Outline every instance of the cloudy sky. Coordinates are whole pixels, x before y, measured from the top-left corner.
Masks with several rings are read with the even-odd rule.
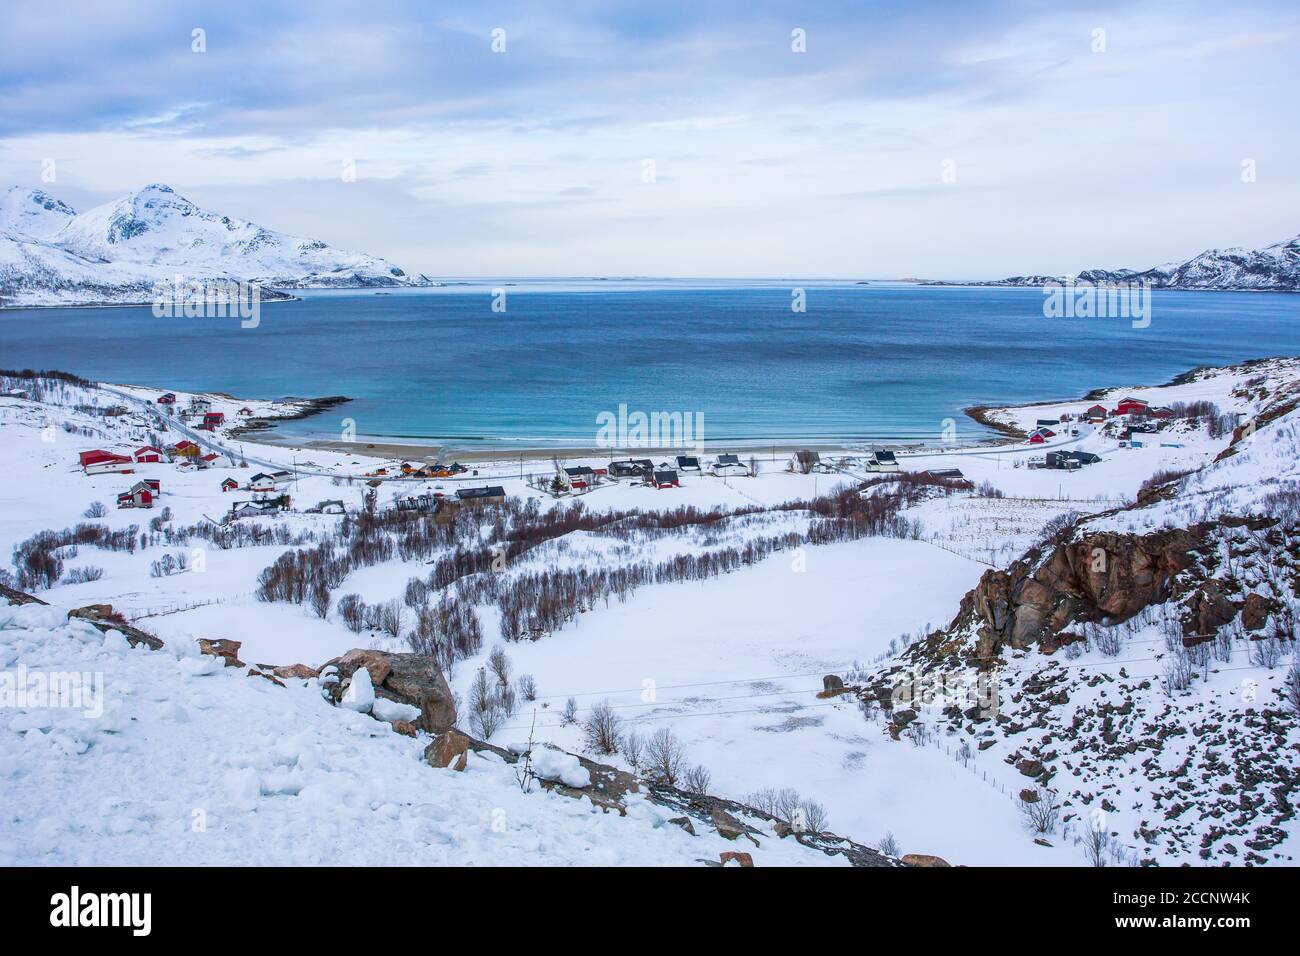
[[[942,2],[774,4],[757,0],[638,3],[567,2],[551,13],[535,2],[104,3],[45,1],[8,7],[0,47],[0,183],[42,187],[81,210],[151,182],[165,182],[202,206],[387,257],[408,269],[443,276],[595,275],[970,278],[1160,263],[1222,245],[1259,246],[1300,233],[1300,141],[1294,101],[1300,62],[1300,5],[1293,3]],[[51,158],[56,181],[41,182]]]

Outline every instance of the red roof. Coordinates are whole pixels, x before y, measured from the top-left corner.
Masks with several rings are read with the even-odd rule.
[[[93,451],[81,452],[79,456],[80,463],[83,467],[88,465],[109,462],[120,462],[124,463],[132,461],[130,457],[101,450],[91,450]]]
[[[209,454],[202,456],[203,460],[211,462],[217,460],[219,456],[215,453],[209,453]]]
[[[186,439],[178,442],[174,447],[179,450],[191,447],[197,447],[194,443]]]

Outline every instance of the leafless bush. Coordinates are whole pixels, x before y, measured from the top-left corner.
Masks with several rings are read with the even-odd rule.
[[[488,657],[488,668],[495,677],[500,685],[505,686],[509,684],[512,667],[508,656],[501,647],[495,647]]]
[[[632,731],[625,735],[622,744],[622,752],[629,766],[635,771],[640,771],[644,757],[645,741],[638,732]]]
[[[521,674],[517,680],[517,687],[519,695],[524,701],[531,702],[537,700],[537,689],[535,680],[531,674]]]
[[[1082,841],[1084,848],[1085,856],[1090,866],[1100,868],[1107,866],[1111,856],[1110,852],[1112,839],[1110,834],[1104,827],[1090,826],[1086,828]]]
[[[877,848],[879,852],[885,855],[893,857],[899,856],[900,848],[896,838],[892,833],[887,831],[884,836],[880,841]]]
[[[83,514],[84,518],[93,519],[102,518],[106,516],[108,512],[106,505],[101,501],[93,501],[86,509]]]
[[[670,786],[675,786],[682,775],[686,757],[685,748],[670,728],[665,727],[655,731],[646,742],[645,755],[645,769],[650,776]]]
[[[810,799],[805,799],[793,788],[778,789],[766,788],[748,795],[747,801],[751,806],[789,825],[797,831],[823,832],[827,825],[827,815],[822,805]]]
[[[472,729],[479,738],[485,741],[489,740],[504,723],[507,716],[501,707],[493,703],[484,709],[472,711],[470,719]]]
[[[402,632],[406,618],[406,609],[400,601],[394,598],[382,605],[379,614],[379,626],[382,631],[394,639],[399,638]]]
[[[339,599],[336,608],[346,627],[355,634],[363,630],[365,617],[365,606],[358,594],[350,593]]]
[[[1055,831],[1059,817],[1060,808],[1055,791],[1044,787],[1037,787],[1034,792],[1038,800],[1030,801],[1019,799],[1018,804],[1023,818],[1033,833],[1049,834]]]
[[[577,722],[578,704],[575,697],[572,696],[567,699],[561,714],[561,726],[571,725]]]
[[[1282,642],[1274,637],[1266,637],[1259,640],[1250,641],[1250,661],[1252,665],[1272,670],[1279,664],[1282,656]]]
[[[321,580],[313,583],[309,596],[309,604],[321,619],[326,619],[331,602],[331,596],[328,588]]]
[[[612,754],[618,750],[621,736],[623,722],[607,699],[592,708],[583,726],[588,748],[602,754]]]
[[[1103,655],[1109,657],[1115,657],[1120,654],[1123,646],[1121,633],[1117,627],[1097,627],[1093,633],[1097,649]]]
[[[75,568],[68,572],[66,579],[66,583],[71,584],[76,584],[97,581],[103,578],[104,572],[102,568],[95,566],[84,566]]]
[[[1289,711],[1293,714],[1300,716],[1300,661],[1294,661],[1289,669],[1282,686],[1282,695],[1283,701]]]
[[[707,795],[711,779],[711,773],[700,764],[687,770],[682,778],[682,789],[689,793],[701,796]]]
[[[1164,687],[1167,695],[1171,696],[1176,692],[1186,691],[1191,684],[1193,673],[1190,659],[1185,649],[1180,646],[1170,652],[1169,659],[1165,664],[1163,669]]]

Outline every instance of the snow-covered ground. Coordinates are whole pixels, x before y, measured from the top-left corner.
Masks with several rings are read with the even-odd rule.
[[[85,546],[65,555],[64,580],[38,596],[64,608],[107,602],[177,650],[168,654],[111,653],[63,629],[36,642],[28,629],[9,630],[7,666],[74,666],[86,655],[119,670],[136,723],[125,736],[92,732],[81,741],[85,773],[117,773],[124,810],[104,802],[44,825],[52,847],[69,831],[85,836],[75,860],[148,862],[165,849],[204,862],[252,862],[244,853],[263,842],[276,861],[340,861],[355,844],[334,812],[402,843],[402,862],[516,861],[520,847],[493,848],[491,831],[454,839],[436,807],[447,794],[428,795],[430,774],[413,742],[324,706],[313,688],[280,688],[234,675],[188,673],[193,638],[239,639],[244,661],[318,665],[355,646],[407,650],[406,639],[348,630],[334,609],[323,619],[303,605],[256,601],[257,576],[282,553],[336,529],[341,518],[304,510],[334,498],[355,514],[375,470],[400,465],[345,452],[264,444],[231,433],[244,418],[295,414],[297,405],[204,395],[227,422],[209,435],[161,414],[152,402],[165,387],[67,387],[42,398],[0,397],[0,434],[7,479],[0,491],[0,546],[6,553],[33,534],[87,522],[144,533],[169,508],[171,517],[133,553]],[[536,713],[536,737],[575,751],[584,746],[580,729],[559,719],[567,698],[576,697],[580,715],[607,698],[630,730],[645,736],[669,726],[712,777],[711,791],[737,800],[766,787],[792,787],[825,806],[831,830],[867,844],[892,831],[904,852],[936,853],[958,863],[1078,865],[1077,847],[1035,845],[1012,798],[1022,782],[997,749],[958,763],[955,738],[926,747],[890,740],[879,718],[865,719],[852,697],[820,699],[821,677],[896,654],[908,636],[946,625],[987,566],[1004,566],[1041,537],[1044,524],[1070,511],[1114,523],[1144,521],[1142,510],[1112,514],[1154,473],[1207,466],[1228,445],[1202,425],[1177,424],[1139,448],[1120,448],[1117,438],[1084,425],[1063,447],[1100,454],[1102,461],[1071,472],[1027,467],[1043,450],[1020,444],[899,455],[904,470],[959,468],[977,490],[929,494],[904,513],[919,523],[914,537],[881,537],[780,551],[753,565],[703,580],[653,584],[592,608],[537,642],[502,643],[495,606],[479,606],[484,648],[448,675],[463,700],[488,653],[504,646],[516,673],[534,676],[539,697],[520,706],[492,742],[527,739]],[[580,501],[589,511],[767,508],[850,486],[868,475],[851,466],[839,473],[802,475],[768,459],[753,478],[683,474],[681,488],[658,490],[623,480],[578,496],[553,496],[520,478],[517,460],[482,464],[462,479],[386,480],[376,489],[381,510],[399,496],[490,482],[546,511]],[[576,531],[534,549],[507,573],[658,562],[808,528],[808,513],[796,509],[734,518],[706,531],[623,537]],[[1246,418],[1285,399],[1300,378],[1295,359],[1198,375],[1180,386],[1116,390],[1159,404],[1205,399]],[[290,469],[293,511],[242,521],[280,534],[254,546],[216,548],[200,537],[169,544],[166,532],[218,518],[247,491],[221,492],[221,482],[273,468]],[[689,862],[649,819],[642,821],[653,847],[600,834],[560,852],[575,803],[563,800],[551,830],[519,837],[539,857],[554,862]],[[121,451],[193,437],[222,456],[212,468],[185,472],[168,463],[138,465],[134,474],[86,476],[77,465],[78,451]],[[1204,473],[1238,489],[1295,470],[1294,443],[1276,429]],[[505,767],[485,767],[450,785],[476,820],[499,805],[512,817],[555,799],[508,793]],[[45,802],[58,786],[96,785],[46,755],[57,739],[50,726],[2,764],[12,782],[34,776]],[[401,597],[408,580],[430,572],[422,562],[394,558],[353,570],[334,594],[354,592],[373,604]],[[159,776],[133,781],[108,759],[129,738],[138,756],[159,748]],[[163,495],[153,510],[117,510],[114,498],[143,476],[161,479]],[[191,845],[189,810],[239,815],[223,838]],[[142,810],[147,794],[184,757],[202,768],[164,797],[166,810]],[[322,785],[305,790],[324,810],[274,789],[305,760]],[[1079,412],[1093,403],[1079,400],[1003,412],[1017,423]],[[29,828],[0,828],[0,853],[30,860]],[[184,552],[186,569],[156,577],[154,562]],[[307,737],[296,752],[276,756],[288,726]],[[68,584],[69,571],[102,568],[99,579]],[[344,756],[362,738],[370,746],[351,768]],[[101,847],[97,835],[117,829],[124,839]],[[108,506],[103,518],[82,516],[95,500]],[[31,736],[30,728],[3,737],[6,748]],[[524,462],[524,473],[547,473],[551,464]],[[101,414],[113,403],[127,407],[121,416]],[[195,396],[177,392],[177,409]],[[182,707],[191,720],[167,716]]]

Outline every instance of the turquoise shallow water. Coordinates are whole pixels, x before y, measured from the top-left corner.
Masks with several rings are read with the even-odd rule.
[[[236,319],[157,319],[148,308],[12,310],[0,312],[0,366],[60,368],[102,380],[229,392],[242,397],[349,395],[356,401],[318,417],[282,426],[286,434],[337,437],[346,416],[361,435],[500,444],[593,443],[602,412],[680,412],[698,416],[708,440],[937,440],[950,418],[964,439],[982,434],[962,413],[964,406],[1074,396],[1098,386],[1162,382],[1193,366],[1300,352],[1300,295],[1155,291],[1151,326],[1136,330],[1127,319],[1048,319],[1043,316],[1043,293],[1035,289],[938,287],[854,283],[520,280],[514,283],[474,281],[427,291],[304,293],[303,301],[264,304],[257,329],[241,329]],[[807,312],[791,311],[792,287],[806,290]],[[505,312],[493,312],[493,288],[505,289]]]

